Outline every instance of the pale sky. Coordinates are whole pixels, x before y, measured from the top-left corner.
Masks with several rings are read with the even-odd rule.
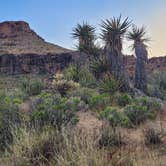
[[[54,43],[67,48],[73,49],[75,43],[71,36],[72,29],[77,23],[81,23],[85,21],[97,27],[97,32],[100,32],[100,27],[101,19],[105,19],[114,16],[119,16],[120,12],[124,17],[129,17],[136,25],[140,26],[145,25],[148,31],[148,35],[152,40],[149,44],[149,56],[161,56],[166,55],[166,0],[0,0],[0,22],[8,20],[23,20],[28,22],[33,30],[34,30],[47,41]],[[125,42],[124,47],[124,54],[133,54],[127,46],[131,43]]]

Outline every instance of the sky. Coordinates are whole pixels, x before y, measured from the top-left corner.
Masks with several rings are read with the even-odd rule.
[[[149,44],[149,56],[161,56],[166,55],[166,0],[0,0],[0,22],[7,21],[16,21],[23,20],[29,23],[32,29],[34,30],[47,41],[51,42],[66,48],[75,49],[75,44],[76,44],[71,35],[73,27],[74,27],[79,23],[86,21],[90,24],[95,26],[99,35],[100,31],[100,26],[101,20],[122,14],[123,18],[128,17],[133,21],[133,23],[139,26],[145,25],[147,29],[147,36],[151,38],[151,42],[147,44]],[[127,41],[124,41],[124,47],[123,52],[126,54],[131,54],[133,53],[129,47],[131,43]]]

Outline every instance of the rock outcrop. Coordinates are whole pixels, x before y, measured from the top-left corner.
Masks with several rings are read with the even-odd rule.
[[[151,58],[148,60],[147,69],[147,73],[150,73],[156,70],[166,71],[166,56],[163,56],[159,57],[155,57]],[[125,65],[129,74],[131,78],[134,76],[135,72],[135,68],[136,60],[134,56],[125,56],[124,61],[125,61]]]
[[[23,21],[8,21],[6,22],[0,23],[0,73],[13,74],[25,73],[36,72],[54,72],[62,69],[69,64],[72,59],[72,51],[50,43],[46,42],[29,27],[28,23],[27,23]]]

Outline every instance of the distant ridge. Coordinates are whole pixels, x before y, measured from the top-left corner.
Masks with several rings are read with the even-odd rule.
[[[32,53],[30,54],[35,54],[40,55],[52,53],[54,54],[70,52],[70,50],[63,48],[57,45],[52,44],[47,42],[35,32],[31,29],[28,23],[24,21],[6,21],[1,23],[0,24],[0,55],[5,54],[12,54],[16,55],[27,54]]]

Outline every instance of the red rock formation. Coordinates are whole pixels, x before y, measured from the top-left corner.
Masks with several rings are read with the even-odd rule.
[[[45,72],[53,72],[57,70],[59,70],[63,68],[70,63],[70,62],[72,58],[71,51],[56,45],[46,42],[29,27],[28,23],[27,23],[23,21],[9,21],[1,23],[0,24],[0,73],[15,74],[21,73],[38,72],[42,71]]]
[[[149,59],[147,66],[147,73],[150,73],[154,71],[155,70],[159,70],[166,71],[166,56],[162,56],[160,57],[154,57]],[[125,58],[124,59],[127,70],[130,76],[133,77],[135,72],[135,66],[136,60],[134,56],[125,56]]]

